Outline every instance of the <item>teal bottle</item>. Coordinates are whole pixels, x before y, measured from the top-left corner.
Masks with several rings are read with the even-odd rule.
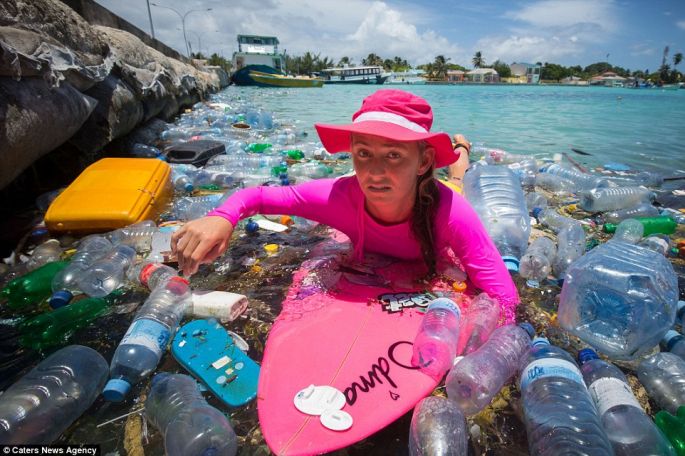
[[[48,263],[36,269],[25,275],[12,280],[0,291],[0,299],[7,299],[7,308],[14,310],[24,309],[37,304],[51,296],[52,292],[51,285],[54,276],[68,265],[68,261],[57,261]]]

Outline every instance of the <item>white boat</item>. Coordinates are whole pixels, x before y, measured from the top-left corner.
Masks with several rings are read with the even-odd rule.
[[[415,71],[408,71],[404,72],[393,72],[387,80],[385,84],[391,84],[404,85],[408,84],[411,85],[424,84],[426,83],[426,79],[420,76],[420,73]]]
[[[324,69],[319,73],[319,77],[323,79],[326,84],[384,84],[390,75],[384,72],[383,68],[379,66],[358,66],[356,67],[345,67]]]

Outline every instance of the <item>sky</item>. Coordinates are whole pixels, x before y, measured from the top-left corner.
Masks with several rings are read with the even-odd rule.
[[[356,65],[371,52],[386,58],[402,57],[414,66],[432,61],[438,55],[443,55],[453,62],[471,68],[474,52],[481,51],[487,65],[498,59],[507,62],[545,62],[584,66],[604,60],[627,69],[656,71],[661,64],[664,47],[669,46],[669,64],[675,52],[685,52],[685,0],[509,0],[427,0],[421,1],[376,0],[150,0],[152,17],[156,38],[183,53],[185,49],[180,15],[195,9],[185,17],[186,34],[194,52],[200,50],[205,54],[218,53],[228,58],[237,50],[236,38],[238,34],[278,36],[281,50],[291,55],[300,55],[307,51],[337,60],[348,55]],[[146,2],[142,0],[95,0],[149,34],[150,26]]]

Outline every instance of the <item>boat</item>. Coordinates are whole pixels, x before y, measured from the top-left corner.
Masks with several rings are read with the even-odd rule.
[[[420,76],[421,73],[414,71],[408,71],[404,72],[393,72],[389,77],[386,82],[386,84],[409,85],[418,85],[426,83],[426,79]]]
[[[384,84],[391,74],[384,72],[383,68],[379,66],[358,66],[356,67],[338,67],[321,70],[319,74],[326,84]]]
[[[283,87],[320,87],[324,84],[322,79],[303,76],[289,76],[285,74],[284,56],[278,52],[279,41],[277,37],[271,36],[245,35],[237,35],[238,45],[238,51],[233,54],[232,62],[234,70],[231,76],[231,83],[241,86]]]

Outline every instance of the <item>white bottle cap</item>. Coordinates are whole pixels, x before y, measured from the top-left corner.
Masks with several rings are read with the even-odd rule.
[[[353,419],[350,414],[344,411],[340,410],[328,410],[321,414],[320,419],[322,425],[328,429],[335,431],[345,431],[349,429],[353,423]]]
[[[334,411],[342,409],[346,402],[345,397],[341,391],[331,386],[320,386],[310,385],[297,393],[294,398],[294,404],[297,409],[305,414],[318,416],[327,411]]]

